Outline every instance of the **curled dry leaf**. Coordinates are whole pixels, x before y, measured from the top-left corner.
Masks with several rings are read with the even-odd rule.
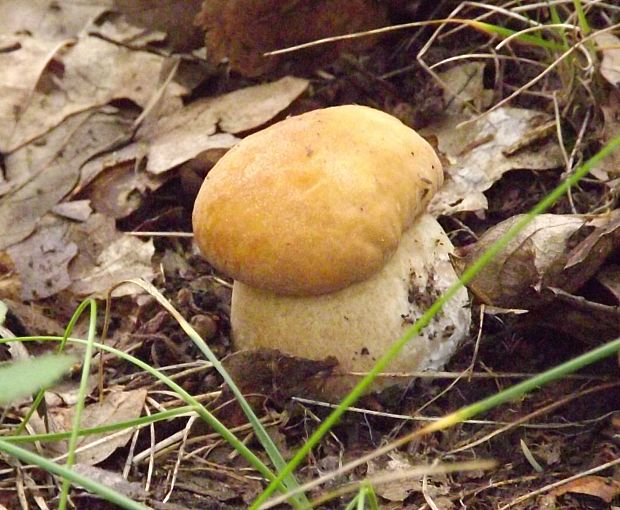
[[[200,13],[196,19],[197,24],[206,30],[205,42],[209,61],[217,65],[227,58],[232,69],[246,76],[257,76],[273,70],[282,62],[281,58],[263,56],[267,52],[327,37],[362,31],[387,25],[386,5],[372,0],[315,0],[311,2],[302,2],[295,0],[205,0]],[[306,65],[332,59],[343,51],[359,51],[372,45],[376,38],[364,37],[315,47],[308,51],[294,53],[293,59]]]
[[[611,503],[616,497],[620,495],[620,481],[611,478],[591,475],[582,477],[560,486],[552,491],[551,494],[556,497],[568,493],[574,493],[590,495],[600,498],[607,503]]]
[[[95,154],[126,133],[130,126],[116,115],[111,115],[107,109],[85,112],[72,116],[36,143],[27,145],[5,157],[5,164],[8,181],[0,192],[0,249],[6,248],[24,239],[33,232],[38,221],[55,206],[70,192],[77,182],[82,164]]]
[[[42,229],[24,241],[9,248],[8,252],[20,276],[22,290],[21,295],[22,299],[27,301],[45,298],[53,295],[71,286],[71,279],[68,273],[68,265],[77,253],[77,245],[69,240],[67,224],[59,223]]]
[[[446,107],[443,115],[421,132],[426,136],[436,138],[439,151],[443,154],[445,162],[446,182],[432,200],[429,209],[433,215],[448,215],[463,211],[473,211],[487,208],[488,204],[483,192],[487,190],[508,171],[515,169],[529,169],[540,170],[554,168],[563,165],[562,154],[554,136],[555,123],[549,115],[532,110],[508,107],[499,108],[487,114],[479,115],[492,101],[494,91],[483,88],[484,63],[470,62],[452,68],[438,75],[444,87],[444,103]]]
[[[79,250],[77,255],[69,267],[69,274],[72,280],[69,290],[78,296],[93,295],[104,298],[109,289],[120,282],[132,278],[143,278],[150,281],[154,275],[151,263],[151,259],[154,253],[154,246],[152,240],[145,242],[136,237],[118,232],[115,228],[113,219],[99,214],[93,214],[86,223],[73,225],[71,235]],[[136,286],[124,285],[114,291],[113,296],[133,295],[140,292]]]
[[[620,86],[620,38],[609,32],[600,32],[593,35],[593,38],[602,56],[599,68],[599,72],[611,85]]]
[[[164,32],[171,48],[175,51],[188,51],[201,45],[201,34],[199,29],[193,25],[193,20],[200,8],[201,0],[114,0],[114,9],[122,13],[129,23],[146,29],[151,32],[158,31]]]
[[[515,308],[528,309],[540,303],[540,291],[546,287],[551,286],[573,290],[583,284],[591,275],[572,274],[570,278],[564,271],[571,238],[587,222],[582,218],[569,215],[559,215],[541,214],[516,236],[478,275],[469,285],[470,290],[484,303],[505,308]],[[515,224],[522,219],[522,215],[517,215],[489,229],[467,253],[464,258],[456,261],[457,265],[463,268],[473,263],[490,246]]]
[[[542,294],[543,290],[555,288],[568,293],[576,291],[596,273],[608,257],[620,244],[620,214],[605,215],[589,221],[577,215],[563,215],[543,214],[538,216],[510,242],[508,246],[493,259],[470,284],[470,289],[484,303],[505,308],[531,309],[553,298],[553,293]],[[464,258],[456,261],[457,267],[463,268],[474,262],[482,253],[521,219],[523,215],[517,215],[488,230],[476,244],[460,251]]]
[[[238,142],[238,138],[232,135],[256,128],[266,123],[290,105],[308,86],[308,80],[292,77],[285,77],[280,80],[242,89],[220,96],[198,100],[168,116],[162,117],[153,128],[140,133],[141,139],[149,143],[147,171],[157,174],[166,171],[188,160],[209,149],[230,148]]]
[[[75,36],[79,33],[110,6],[110,0],[90,0],[86,2],[77,2],[73,0],[29,0],[25,2],[21,0],[1,0],[0,5],[0,34],[29,34],[41,40],[54,41],[62,41]],[[8,69],[3,68],[3,73]]]
[[[433,215],[448,215],[463,211],[471,211],[488,208],[488,202],[483,192],[487,190],[508,171],[516,169],[530,169],[539,170],[556,168],[564,164],[560,149],[554,137],[549,135],[554,133],[554,125],[550,116],[536,111],[510,107],[504,107],[493,111],[477,120],[466,124],[458,124],[449,116],[442,119],[439,124],[429,128],[426,132],[435,134],[438,140],[438,148],[448,160],[446,171],[447,180],[431,202],[429,208]]]
[[[106,104],[115,99],[128,99],[144,108],[160,87],[157,77],[167,61],[164,57],[147,52],[134,51],[105,41],[96,37],[83,36],[57,52],[38,80],[25,104],[11,103],[19,114],[9,119],[2,131],[8,134],[0,139],[0,150],[7,152],[13,151],[47,132],[68,117]],[[166,90],[172,94],[185,93],[184,89],[172,82]],[[8,106],[1,106],[0,111],[5,110]],[[2,97],[0,104],[8,100]]]
[[[100,403],[89,404],[84,408],[80,428],[90,428],[102,426],[138,418],[141,414],[147,393],[146,388],[128,391],[120,391],[116,390],[106,395],[105,399]],[[78,449],[93,443],[97,443],[77,454],[76,462],[88,465],[96,465],[110,456],[116,449],[125,445],[131,437],[134,429],[127,429],[126,433],[120,435],[107,433],[84,436],[78,441]],[[67,408],[53,408],[49,410],[50,432],[66,432],[71,430],[75,407]],[[66,441],[54,443],[49,443],[48,447],[56,454],[66,453]],[[111,435],[105,442],[100,440]]]
[[[102,402],[88,405],[84,408],[80,428],[86,428],[97,427],[134,419],[140,417],[146,397],[146,389],[128,391],[111,391]],[[97,434],[81,437],[78,442],[78,448],[82,448],[92,443],[98,443],[77,454],[76,462],[92,466],[108,458],[118,448],[125,445],[131,437],[133,430],[129,428],[125,434],[115,435],[102,442],[101,439],[113,434]],[[56,407],[48,406],[48,415],[50,432],[69,432],[73,426],[73,415],[76,407]],[[67,445],[65,441],[48,443],[47,447],[53,455],[63,454],[67,452]],[[34,422],[36,429],[43,428],[45,424],[41,421]]]

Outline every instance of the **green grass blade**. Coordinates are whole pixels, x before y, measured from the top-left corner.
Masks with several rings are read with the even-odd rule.
[[[275,479],[275,474],[241,441],[231,432],[199,402],[179,385],[162,373],[141,360],[131,355],[107,345],[94,342],[93,347],[113,354],[137,366],[165,384],[198,413],[201,418],[219,434],[235,449],[262,475],[269,480]],[[53,336],[34,336],[30,337],[21,337],[17,339],[22,342],[33,341],[62,341],[65,337]],[[87,344],[86,340],[68,337],[66,341],[83,345]],[[0,339],[0,345],[16,339]],[[286,492],[284,485],[278,484],[279,490]]]
[[[551,206],[594,167],[600,163],[620,146],[620,135],[614,138],[595,155],[581,166],[570,176],[553,190],[519,221],[481,255],[479,259],[462,274],[460,280],[446,291],[407,331],[403,336],[394,343],[385,355],[381,357],[372,369],[330,415],[326,418],[312,435],[293,457],[286,467],[255,501],[250,508],[256,510],[272,494],[276,487],[276,483],[283,477],[294,471],[310,451],[334,425],[340,418],[349,406],[353,405],[369,386],[376,377],[399,352],[406,343],[419,334],[422,329],[427,326],[432,318],[462,287],[468,283],[524,228],[539,214],[546,210]]]
[[[61,349],[64,349],[67,339],[73,330],[74,326],[86,307],[90,307],[90,315],[87,341],[86,346],[78,395],[74,410],[72,429],[68,445],[67,454],[67,459],[65,465],[66,469],[70,471],[75,461],[75,450],[77,449],[78,435],[81,423],[81,418],[83,413],[88,385],[88,379],[90,375],[90,366],[93,353],[93,345],[95,341],[97,314],[97,306],[94,299],[90,298],[80,304],[73,315],[65,331],[61,345]],[[64,478],[59,501],[59,510],[65,510],[67,502],[71,482],[68,478]]]
[[[138,285],[154,296],[161,305],[174,317],[185,332],[223,378],[226,383],[233,393],[237,402],[241,407],[252,426],[257,437],[279,473],[285,468],[286,463],[279,450],[256,415],[240,390],[217,357],[211,350],[206,343],[189,323],[185,319],[152,284],[140,279],[132,279],[126,281]],[[288,473],[281,481],[289,492],[300,486],[292,473]],[[304,493],[297,493],[292,503],[296,507],[306,507],[310,504]]]
[[[6,363],[0,367],[0,405],[7,405],[21,398],[31,395],[42,388],[47,388],[59,379],[63,374],[67,373],[76,360],[75,356],[65,355],[44,355],[39,357],[20,361]]]
[[[194,411],[194,406],[184,406],[144,416],[138,418],[90,428],[82,429],[78,430],[78,436],[82,437],[90,435],[104,434],[132,428],[141,428],[150,424],[171,419]],[[10,435],[1,438],[13,444],[40,442],[52,442],[66,440],[71,437],[72,432],[57,432],[53,433],[48,433],[21,435]]]
[[[104,485],[72,471],[47,459],[13,444],[3,439],[0,439],[0,450],[6,454],[16,458],[26,463],[35,465],[40,467],[46,471],[83,487],[91,493],[99,495],[104,499],[125,509],[130,510],[148,510],[148,507],[136,502]]]

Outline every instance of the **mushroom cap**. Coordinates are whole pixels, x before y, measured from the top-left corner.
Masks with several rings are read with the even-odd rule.
[[[397,251],[384,267],[368,279],[336,292],[319,296],[284,296],[251,287],[236,281],[233,288],[231,310],[231,324],[235,349],[277,349],[287,354],[306,359],[320,360],[330,356],[337,358],[342,372],[364,372],[370,370],[376,362],[405,331],[430,307],[433,302],[459,279],[450,261],[453,246],[440,225],[430,214],[422,214],[404,234]],[[411,339],[386,369],[390,372],[407,372],[440,368],[454,352],[460,342],[468,334],[471,318],[467,290],[461,287],[417,337]]]
[[[444,180],[440,161],[430,145],[414,131],[389,114],[363,106],[347,105],[317,110],[284,120],[247,137],[225,155],[207,175],[196,200],[193,213],[193,226],[195,239],[206,259],[220,271],[250,286],[286,295],[318,295],[342,289],[355,282],[363,281],[381,269],[396,250],[402,234],[422,211]]]

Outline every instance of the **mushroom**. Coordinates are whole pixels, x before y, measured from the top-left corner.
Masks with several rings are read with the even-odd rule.
[[[236,349],[271,348],[291,355],[315,360],[335,356],[343,372],[367,371],[398,337],[458,278],[448,258],[454,247],[437,221],[423,210],[444,179],[441,163],[431,146],[419,134],[388,114],[368,107],[348,105],[317,110],[283,120],[244,139],[224,156],[208,174],[197,197],[193,213],[194,238],[210,265],[234,279],[231,310],[232,336]],[[420,335],[409,342],[388,369],[399,372],[441,368],[468,332],[470,321],[467,291],[462,288]]]

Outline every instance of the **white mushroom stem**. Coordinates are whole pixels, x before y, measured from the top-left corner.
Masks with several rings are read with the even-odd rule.
[[[337,358],[343,371],[368,371],[375,362],[435,300],[442,293],[458,279],[449,259],[453,247],[443,230],[434,218],[425,213],[403,235],[397,251],[380,271],[368,279],[339,291],[318,296],[302,297],[283,296],[251,287],[236,281],[233,288],[231,318],[234,342],[238,350],[262,347],[278,349],[290,355],[317,360],[331,355]],[[411,340],[388,368],[389,372],[405,372],[439,368],[446,363],[468,331],[471,319],[466,289],[461,289],[433,320],[420,336]]]

